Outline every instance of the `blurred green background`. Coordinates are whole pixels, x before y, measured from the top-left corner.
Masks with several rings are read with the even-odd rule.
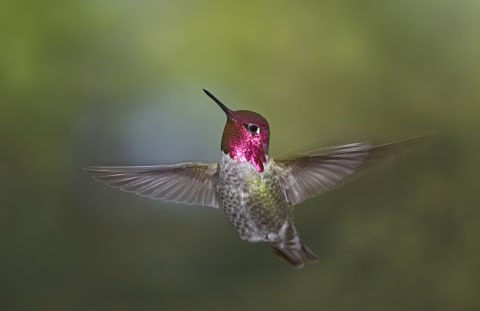
[[[480,309],[479,182],[480,76],[480,2],[444,0],[388,1],[118,1],[7,1],[0,2],[0,229],[0,310],[474,310]],[[225,116],[202,92],[202,88],[209,89],[232,108],[256,110],[268,118],[272,129],[271,152],[277,158],[324,145],[367,140],[382,142],[437,131],[436,137],[424,147],[337,190],[308,201],[296,210],[297,225],[305,241],[321,258],[320,262],[295,271],[273,256],[269,248],[240,241],[220,210],[188,206],[173,206],[123,193],[95,182],[79,169],[89,164],[158,164],[194,160],[217,161]]]

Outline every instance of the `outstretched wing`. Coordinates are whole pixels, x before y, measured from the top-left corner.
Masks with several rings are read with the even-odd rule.
[[[308,152],[289,159],[276,161],[279,178],[284,188],[287,199],[293,205],[300,203],[306,199],[322,193],[351,180],[370,167],[375,164],[391,158],[401,153],[409,147],[418,143],[428,136],[422,136],[380,145],[372,145],[368,143],[356,143],[319,149]]]
[[[217,164],[201,163],[180,163],[182,164],[155,166],[90,166],[83,168],[95,179],[115,188],[134,193],[138,195],[169,202],[207,206],[218,208],[219,206],[216,195],[215,188],[217,177]]]

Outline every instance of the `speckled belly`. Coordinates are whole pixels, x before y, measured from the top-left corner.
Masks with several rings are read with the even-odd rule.
[[[247,240],[251,242],[266,242],[275,240],[277,235],[285,221],[290,208],[286,201],[284,195],[274,171],[270,165],[272,161],[267,161],[264,172],[258,173],[250,163],[240,163],[225,156],[220,164],[218,185],[217,190],[220,200],[223,206],[228,219],[238,233],[241,239]]]

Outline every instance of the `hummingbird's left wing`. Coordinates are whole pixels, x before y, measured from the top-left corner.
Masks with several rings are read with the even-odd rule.
[[[331,189],[339,185],[349,181],[373,165],[395,156],[431,135],[427,135],[375,146],[368,143],[355,143],[319,149],[308,152],[289,159],[276,161],[276,166],[280,181],[284,189],[287,200],[293,205],[300,203],[306,199],[322,193]]]
[[[115,188],[134,193],[138,195],[169,202],[207,206],[218,208],[219,206],[216,195],[215,188],[217,177],[217,164],[201,163],[181,163],[174,165],[144,166],[91,166],[83,168],[95,179]]]

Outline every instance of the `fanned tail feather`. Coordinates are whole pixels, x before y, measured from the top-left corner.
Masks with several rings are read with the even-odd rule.
[[[298,269],[302,268],[304,265],[303,256],[310,262],[318,262],[318,258],[316,255],[309,247],[302,243],[300,250],[293,249],[281,248],[274,246],[272,246],[274,253],[281,258],[285,259],[289,264]]]
[[[285,259],[289,264],[298,269],[303,267],[304,263],[304,258],[309,262],[317,262],[318,258],[314,252],[306,245],[302,242],[295,228],[292,223],[288,222],[285,228],[280,232],[281,238],[280,236],[279,242],[272,243],[272,247],[275,254],[281,258]]]

